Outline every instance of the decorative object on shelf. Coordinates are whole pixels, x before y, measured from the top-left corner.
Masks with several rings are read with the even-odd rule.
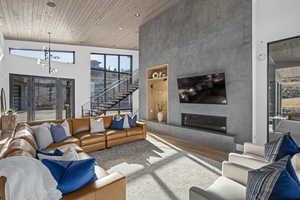
[[[15,112],[7,112],[7,114],[2,115],[1,118],[1,125],[2,133],[12,133],[16,125],[16,117],[17,117]]]
[[[157,112],[158,110],[157,114],[157,118],[158,122],[162,122],[163,120],[163,115],[164,105],[162,104],[157,104]]]
[[[152,78],[155,79],[159,78],[159,73],[158,72],[154,72],[152,75]]]
[[[47,67],[48,69],[49,74],[53,74],[58,72],[58,69],[54,68],[52,65],[51,60],[52,58],[56,59],[60,59],[57,57],[53,57],[53,55],[51,53],[51,34],[52,33],[48,32],[49,41],[48,42],[48,49],[47,47],[43,47],[43,49],[45,53],[45,59],[38,59],[37,64],[39,64],[43,66],[43,67]]]
[[[159,78],[162,78],[162,72],[159,72]]]
[[[161,77],[165,78],[166,76],[167,78],[167,73],[166,72],[162,72],[161,75]]]
[[[16,109],[12,108],[11,108],[7,111],[7,115],[11,116],[12,115],[16,113]]]

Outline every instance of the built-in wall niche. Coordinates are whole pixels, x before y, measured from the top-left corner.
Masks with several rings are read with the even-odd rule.
[[[164,65],[155,66],[148,69],[147,74],[147,95],[148,103],[147,101],[148,111],[148,120],[164,122],[167,122],[168,118],[168,65],[166,64],[162,64]],[[161,113],[163,114],[158,114]]]

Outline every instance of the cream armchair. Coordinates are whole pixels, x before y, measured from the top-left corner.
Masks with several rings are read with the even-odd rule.
[[[246,200],[246,187],[249,168],[245,167],[226,161],[222,162],[222,176],[217,179],[213,184],[206,189],[202,189],[197,187],[192,187],[190,190],[190,195],[189,199],[192,200]]]
[[[229,161],[236,164],[246,167],[254,169],[260,168],[270,163],[264,159],[264,146],[261,146],[250,143],[244,143],[244,150],[242,154],[236,153],[230,153],[229,156]]]
[[[242,154],[234,153],[230,153],[229,156],[229,161],[236,164],[249,168],[256,169],[260,168],[266,165],[271,164],[269,162],[264,159],[264,146],[260,146],[255,144],[249,143],[245,143],[244,146],[244,150]],[[298,177],[299,179],[300,177],[300,153],[294,155],[292,159],[292,163]]]

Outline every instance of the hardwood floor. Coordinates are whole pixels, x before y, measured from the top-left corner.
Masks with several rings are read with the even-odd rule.
[[[185,151],[209,158],[210,159],[222,162],[223,161],[228,160],[228,152],[226,152],[210,147],[203,145],[199,145],[193,144],[185,140],[180,139],[175,137],[161,134],[156,134],[148,132],[148,136],[156,139],[162,142],[167,142]]]

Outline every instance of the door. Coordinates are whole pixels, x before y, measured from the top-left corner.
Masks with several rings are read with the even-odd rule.
[[[39,77],[22,75],[18,75],[10,74],[10,104],[11,108],[16,108],[18,115],[17,122],[32,121],[39,121],[48,120],[65,119],[74,117],[74,80],[70,79],[66,79],[47,77]]]

